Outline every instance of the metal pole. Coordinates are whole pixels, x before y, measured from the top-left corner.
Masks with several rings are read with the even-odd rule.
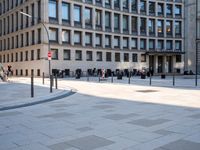
[[[196,66],[195,81],[195,86],[198,86],[198,41],[199,43],[198,38],[198,0],[196,0]]]
[[[42,75],[43,80],[43,84],[44,86],[44,81],[45,83],[44,78],[44,71],[43,73],[43,77]]]
[[[152,83],[152,77],[150,72],[150,80],[149,84],[151,87]]]
[[[53,81],[53,76],[51,74],[50,77],[50,93],[52,93],[52,81],[53,83],[52,79]]]
[[[175,86],[175,71],[173,71],[173,86]]]
[[[129,78],[128,82],[130,85],[130,70],[129,73]]]
[[[31,98],[35,97],[34,96],[34,78],[32,73],[31,75]]]
[[[57,83],[57,73],[55,76],[55,83],[56,89],[58,89],[57,86],[58,88]]]
[[[111,83],[113,83],[113,71],[111,74],[112,77],[111,78]]]
[[[100,81],[100,75],[98,76],[99,78],[99,83]]]

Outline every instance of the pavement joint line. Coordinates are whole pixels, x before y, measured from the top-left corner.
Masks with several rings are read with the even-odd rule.
[[[0,112],[3,111],[16,109],[26,107],[32,106],[45,103],[58,100],[72,95],[76,93],[76,91],[74,90],[70,90],[70,91],[64,94],[58,96],[52,97],[47,99],[34,102],[33,102],[22,104],[10,106],[8,106],[0,108]]]

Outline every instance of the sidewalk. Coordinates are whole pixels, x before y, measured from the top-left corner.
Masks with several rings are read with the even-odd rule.
[[[71,92],[70,88],[66,87],[67,88],[61,88],[61,87],[58,89],[53,88],[53,93],[50,93],[49,83],[48,85],[49,80],[47,78],[44,85],[43,85],[41,81],[43,79],[35,78],[34,81],[34,96],[35,97],[31,98],[31,86],[29,80],[31,79],[27,78],[20,78],[12,77],[14,78],[10,78],[8,82],[0,82],[0,111],[3,110],[5,110],[17,107],[23,107],[36,104],[43,102],[49,101],[62,98],[64,96],[65,96]]]

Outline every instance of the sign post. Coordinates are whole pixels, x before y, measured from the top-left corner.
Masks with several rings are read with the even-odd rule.
[[[48,51],[48,60],[51,60],[52,59],[52,55],[51,51]]]

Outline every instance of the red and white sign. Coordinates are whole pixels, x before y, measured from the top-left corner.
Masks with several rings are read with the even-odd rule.
[[[52,58],[52,52],[50,50],[48,53],[48,60],[51,60]]]

